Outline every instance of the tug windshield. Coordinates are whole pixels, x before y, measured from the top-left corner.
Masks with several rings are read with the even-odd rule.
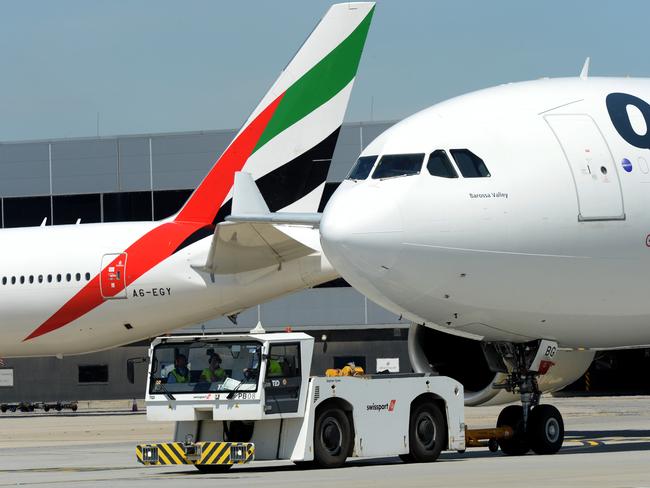
[[[181,393],[196,393],[244,391],[248,392],[257,391],[261,358],[261,344],[253,341],[243,342],[213,342],[198,341],[191,343],[177,343],[173,342],[163,343],[155,347],[152,358],[150,385],[150,394]]]

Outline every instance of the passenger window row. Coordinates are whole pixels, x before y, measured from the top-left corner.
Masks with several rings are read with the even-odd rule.
[[[372,179],[380,179],[420,174],[425,156],[423,152],[413,154],[388,154],[382,156],[372,175]],[[449,149],[459,171],[464,178],[491,177],[490,172],[482,159],[468,149]],[[434,176],[448,178],[458,178],[458,174],[448,155],[446,150],[436,150],[430,154],[426,167],[429,173]],[[347,179],[358,180],[365,180],[370,174],[378,157],[379,156],[364,156],[359,158],[348,175]]]
[[[77,272],[73,274],[71,273],[62,274],[32,275],[27,276],[23,275],[19,276],[13,276],[9,277],[5,276],[2,277],[2,285],[27,284],[25,283],[32,284],[36,283],[40,284],[45,282],[50,283],[57,282],[57,283],[65,281],[70,282],[74,281],[79,282],[83,280],[90,281],[92,275],[88,272],[82,275],[83,274]]]

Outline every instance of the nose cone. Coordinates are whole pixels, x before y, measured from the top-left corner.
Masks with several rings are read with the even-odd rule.
[[[331,197],[325,209],[320,223],[321,243],[326,256],[341,275],[353,283],[360,278],[367,278],[383,274],[393,266],[400,251],[402,232],[402,219],[396,199],[388,198],[378,187],[367,184],[345,181]]]

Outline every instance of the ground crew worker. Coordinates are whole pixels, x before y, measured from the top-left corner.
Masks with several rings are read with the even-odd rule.
[[[204,368],[199,378],[203,381],[212,382],[223,381],[226,377],[226,371],[220,367],[222,361],[220,357],[216,352],[210,356],[209,363],[209,367]]]
[[[187,357],[183,354],[178,354],[175,358],[175,368],[168,374],[167,379],[167,383],[188,383],[190,379],[189,369],[187,367]]]
[[[268,367],[268,371],[267,376],[283,376],[283,371],[282,367],[280,363],[277,359],[271,358],[269,358]]]

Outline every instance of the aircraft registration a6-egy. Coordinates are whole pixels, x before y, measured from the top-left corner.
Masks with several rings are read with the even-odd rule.
[[[272,210],[315,212],[318,207],[374,10],[374,3],[344,3],[332,6],[258,105],[213,168],[177,214],[163,221],[50,226],[0,230],[0,315],[0,357],[58,355],[90,352],[132,342],[221,315],[230,315],[277,296],[325,282],[338,276],[321,253],[317,230],[308,227],[270,224],[227,223],[223,220],[231,211],[234,174],[242,169],[252,174]]]

